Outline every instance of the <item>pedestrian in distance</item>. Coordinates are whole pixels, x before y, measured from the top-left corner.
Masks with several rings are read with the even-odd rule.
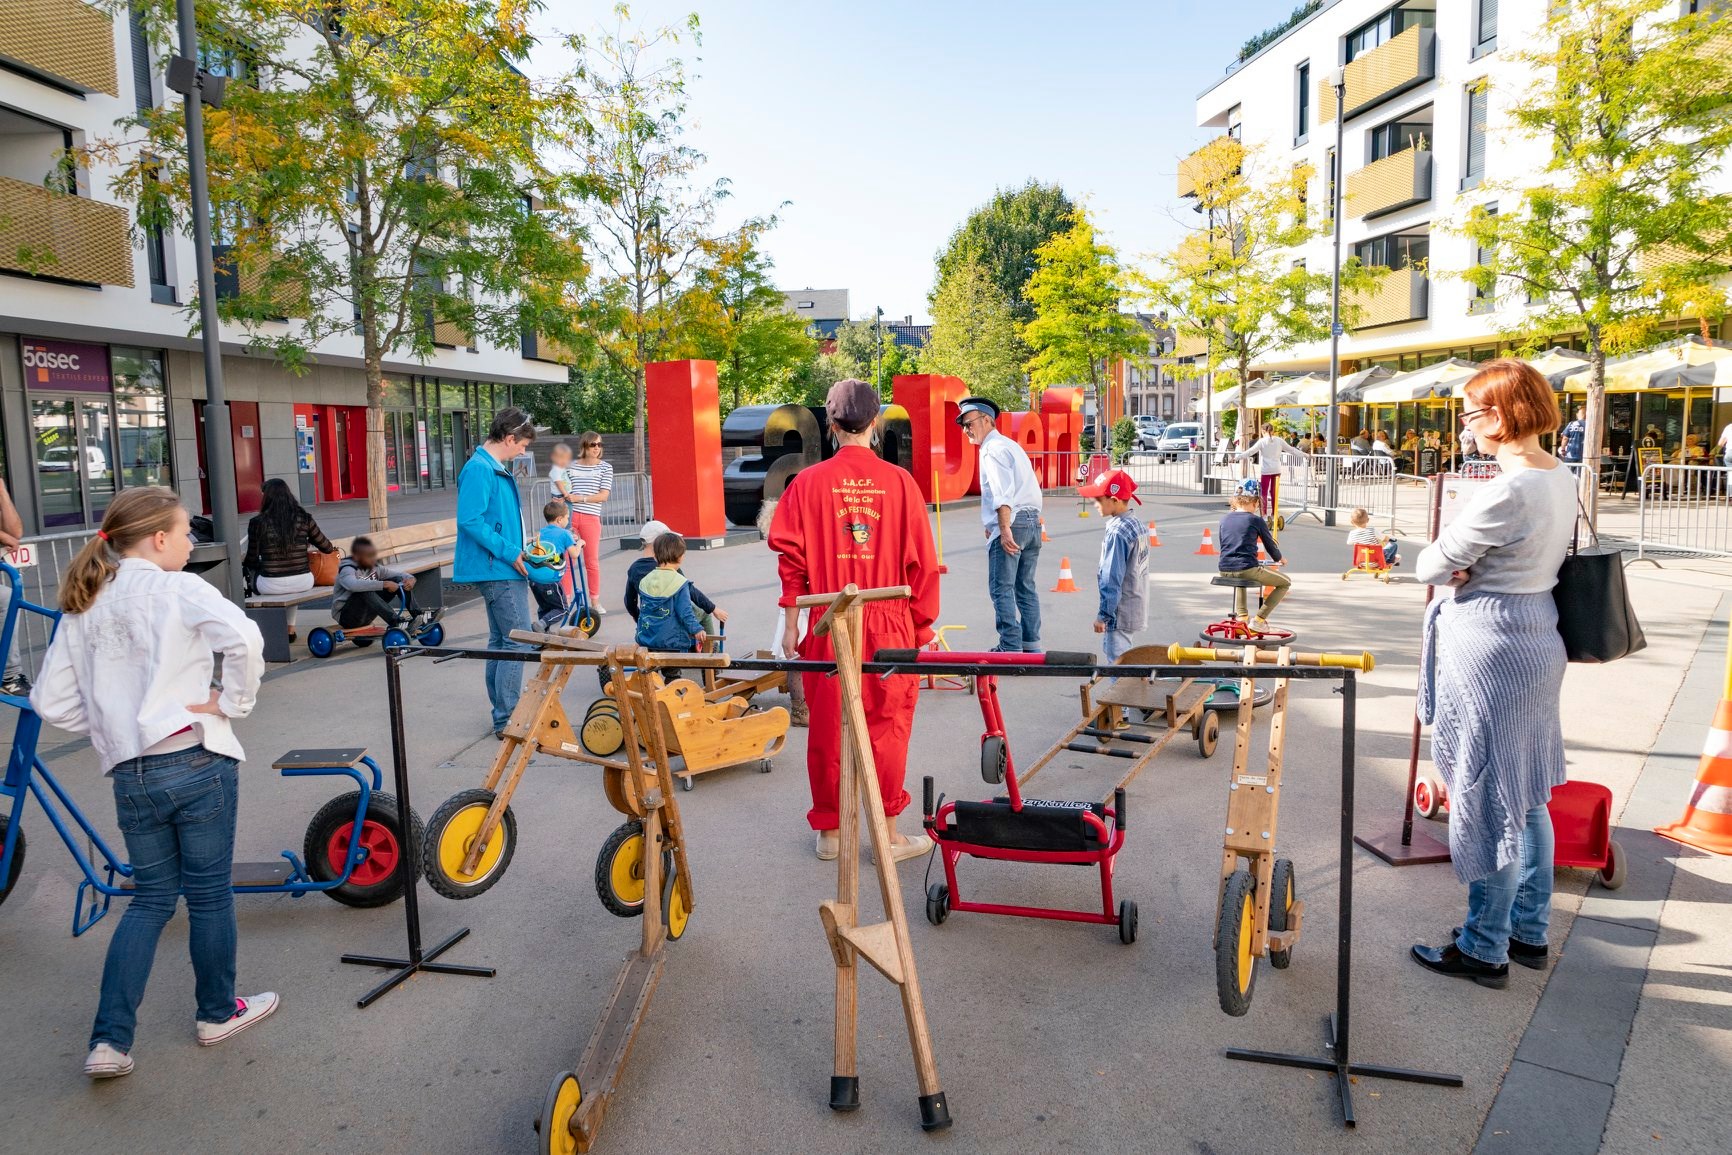
[[[101,528],[70,563],[60,583],[61,620],[30,703],[44,722],[87,736],[111,781],[117,819],[132,868],[133,891],[108,946],[84,1073],[95,1080],[131,1073],[136,1020],[161,932],[186,896],[196,996],[195,1035],[200,1046],[213,1046],[271,1015],[280,1004],[277,993],[235,996],[237,933],[231,884],[240,762],[245,756],[231,723],[251,713],[263,673],[263,643],[259,628],[207,581],[184,570],[193,546],[188,514],[172,489],[150,486],[122,490],[105,511]],[[213,689],[214,655],[222,655],[221,686]]]
[[[1258,480],[1260,495],[1260,511],[1265,518],[1274,517],[1276,493],[1280,477],[1286,464],[1304,465],[1307,459],[1282,438],[1273,428],[1266,427],[1263,433],[1250,445],[1234,456],[1237,461],[1245,461],[1255,458],[1258,462]]]
[[[611,464],[603,460],[603,442],[600,433],[590,430],[579,435],[577,458],[564,467],[565,490],[556,492],[556,496],[563,496],[571,508],[571,531],[583,544],[585,569],[591,609],[604,616],[608,611],[601,603],[601,574],[600,565],[602,516],[614,484],[614,470]]]
[[[961,401],[956,422],[978,449],[982,521],[988,545],[988,579],[998,637],[994,651],[1039,652],[1041,611],[1036,583],[1041,537],[1042,494],[1030,460],[1021,445],[996,430],[999,407],[987,398],[969,397]]]
[[[1134,635],[1146,625],[1148,566],[1148,538],[1142,522],[1130,511],[1130,501],[1142,505],[1135,481],[1122,468],[1103,472],[1078,489],[1079,495],[1093,499],[1104,521],[1102,545],[1097,574],[1099,601],[1093,632],[1102,635],[1102,648],[1108,662],[1114,662],[1133,645]]]
[[[502,409],[491,422],[486,440],[477,449],[458,475],[457,528],[452,581],[474,585],[484,604],[488,625],[488,649],[513,650],[529,648],[510,639],[511,632],[530,628],[527,566],[524,559],[524,527],[517,485],[509,463],[527,451],[536,436],[530,415],[518,407]],[[485,663],[485,682],[491,709],[491,730],[500,738],[521,693],[522,662],[491,660]]]
[[[1461,416],[1498,462],[1499,474],[1476,489],[1466,506],[1420,555],[1415,568],[1419,580],[1449,592],[1431,602],[1424,621],[1418,708],[1421,720],[1432,725],[1433,760],[1450,794],[1450,861],[1459,880],[1468,886],[1467,917],[1442,946],[1414,945],[1410,955],[1428,970],[1495,988],[1506,986],[1510,960],[1534,969],[1545,967],[1553,881],[1554,834],[1547,805],[1552,789],[1566,781],[1560,702],[1566,655],[1552,592],[1575,526],[1578,502],[1573,474],[1539,444],[1559,423],[1554,396],[1545,378],[1523,361],[1504,358],[1486,363],[1465,385],[1467,410]]]
[[[1586,428],[1584,407],[1576,407],[1573,419],[1564,426],[1561,435],[1559,457],[1562,461],[1573,464],[1582,462]]]

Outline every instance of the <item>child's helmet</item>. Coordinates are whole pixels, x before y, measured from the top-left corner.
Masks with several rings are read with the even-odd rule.
[[[524,555],[529,580],[539,584],[554,584],[561,581],[566,565],[564,556],[545,543],[538,541],[529,546]]]
[[[1235,492],[1237,496],[1246,497],[1260,497],[1261,491],[1259,479],[1247,478],[1238,482]]]

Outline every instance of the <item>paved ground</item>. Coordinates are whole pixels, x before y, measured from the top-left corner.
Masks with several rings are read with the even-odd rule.
[[[1464,1152],[1504,1135],[1481,1134],[1550,976],[1519,969],[1502,993],[1432,978],[1404,959],[1410,942],[1438,939],[1460,914],[1465,894],[1446,867],[1393,868],[1356,855],[1355,1058],[1462,1073],[1463,1090],[1360,1080],[1358,1133],[1340,1129],[1328,1075],[1229,1063],[1223,1045],[1317,1053],[1333,995],[1339,704],[1322,685],[1295,684],[1280,837],[1308,903],[1306,934],[1288,971],[1261,970],[1251,1013],[1232,1020],[1216,1006],[1210,940],[1229,744],[1209,763],[1181,745],[1137,781],[1118,887],[1142,906],[1142,939],[1126,948],[1109,929],[957,914],[937,929],[920,917],[924,863],[901,871],[954,1129],[930,1138],[919,1133],[906,1039],[889,985],[867,975],[860,1007],[863,1110],[847,1117],[827,1111],[832,972],[815,913],[835,877],[812,858],[799,730],[767,776],[744,770],[710,774],[680,800],[690,833],[698,908],[668,967],[599,1150],[860,1151],[931,1146],[953,1151]],[[280,1017],[213,1052],[192,1045],[183,919],[166,932],[128,1080],[92,1087],[78,1074],[109,924],[76,941],[67,935],[76,871],[33,805],[27,875],[0,913],[0,989],[13,996],[0,1023],[0,1123],[10,1151],[534,1151],[530,1125],[551,1075],[573,1064],[638,928],[602,911],[590,882],[596,850],[616,821],[590,768],[542,757],[519,790],[517,858],[496,889],[463,904],[421,893],[430,938],[463,924],[475,931],[450,957],[498,966],[497,979],[423,978],[363,1012],[353,1006],[372,973],[337,964],[340,952],[401,949],[401,906],[354,912],[318,897],[241,899],[241,986],[283,992]],[[1603,1150],[1726,1151],[1732,1142],[1720,1096],[1732,1067],[1724,863],[1654,841],[1642,854],[1679,863],[1671,886],[1648,898],[1592,891],[1604,925],[1655,915],[1651,960],[1621,978],[1640,998],[1576,1003],[1575,1015],[1612,1024],[1620,1050]],[[1570,668],[1565,715],[1573,774],[1609,784],[1621,811],[1655,752],[1688,764],[1708,717],[1685,674],[1718,663],[1718,650],[1695,657],[1728,582],[1716,566],[1631,570],[1651,648],[1615,666]],[[1343,583],[1341,533],[1300,523],[1286,534],[1297,589],[1282,614],[1316,647],[1374,650],[1380,667],[1361,681],[1358,829],[1380,831],[1399,822],[1423,591],[1413,584]],[[241,731],[250,753],[239,833],[243,858],[300,846],[303,823],[334,790],[272,776],[268,760],[294,745],[356,743],[386,753],[382,665],[374,651],[273,670],[258,713]],[[419,813],[478,781],[491,754],[478,664],[410,665],[410,756]],[[1194,543],[1220,512],[1213,499],[1163,499],[1148,641],[1186,640],[1223,605]],[[965,694],[925,694],[917,720],[909,786],[929,772],[952,797],[984,795],[974,764],[979,710]],[[774,563],[761,545],[696,555],[687,571],[732,614],[731,650],[765,643],[774,621]],[[1058,498],[1049,501],[1043,587],[1068,553],[1085,593],[1046,596],[1048,646],[1092,645],[1092,574],[1101,523]],[[967,644],[991,644],[983,555],[969,513],[948,513],[944,621],[967,625]],[[1012,749],[1027,760],[1070,725],[1076,701],[1062,684],[1030,681],[1006,687]],[[1081,871],[965,865],[981,896],[1086,905],[1093,887]],[[1574,956],[1591,981],[1620,962],[1577,947],[1588,874],[1558,873],[1556,987]],[[107,833],[113,813],[87,748],[50,735],[46,758]],[[1581,1104],[1546,1091],[1508,1137],[1526,1152],[1558,1150],[1556,1122]],[[1105,788],[1110,770],[1081,757],[1041,779],[1043,794],[1089,796]],[[476,640],[484,626],[473,606],[452,615],[452,638]],[[603,599],[614,604],[627,556],[605,562]],[[588,692],[576,681],[567,709],[580,714]],[[1682,792],[1657,805],[1675,818]],[[627,636],[616,615],[602,637]]]

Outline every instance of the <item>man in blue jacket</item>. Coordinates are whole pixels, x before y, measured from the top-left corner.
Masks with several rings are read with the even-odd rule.
[[[514,406],[500,411],[492,421],[487,437],[458,475],[457,532],[453,570],[453,581],[475,586],[484,602],[488,623],[488,648],[496,650],[528,649],[510,640],[511,631],[530,628],[524,548],[524,528],[518,491],[509,463],[527,451],[535,436],[530,414]],[[522,663],[491,661],[486,663],[485,676],[495,737],[500,737],[521,693]]]

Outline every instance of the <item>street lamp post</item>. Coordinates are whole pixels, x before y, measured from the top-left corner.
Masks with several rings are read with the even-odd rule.
[[[180,55],[170,61],[168,86],[184,96],[188,166],[206,396],[204,414],[207,477],[214,534],[228,549],[224,593],[238,604],[244,599],[241,540],[232,453],[232,433],[222,374],[221,337],[213,263],[209,192],[202,115],[203,103],[221,107],[225,81],[198,68],[198,43],[194,0],[176,0]]]
[[[1340,370],[1340,339],[1343,329],[1340,317],[1340,295],[1342,212],[1342,194],[1345,78],[1343,69],[1338,68],[1331,75],[1330,82],[1336,102],[1335,119],[1337,127],[1337,138],[1331,173],[1331,219],[1333,236],[1329,389],[1330,398],[1325,427],[1325,444],[1326,460],[1323,525],[1335,526],[1335,508],[1338,503],[1338,464],[1335,458],[1338,435],[1338,389]]]

